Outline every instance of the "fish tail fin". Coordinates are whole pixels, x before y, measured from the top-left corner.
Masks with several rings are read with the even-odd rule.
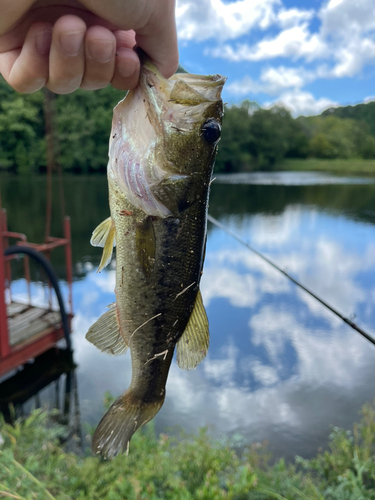
[[[158,412],[163,404],[165,396],[165,390],[159,399],[151,402],[143,402],[140,398],[135,395],[133,390],[129,389],[126,393],[118,398],[112,405],[101,420],[94,434],[92,442],[92,451],[94,454],[101,455],[106,459],[111,459],[117,455],[124,452],[128,454],[130,441],[133,434],[142,426],[151,420]]]

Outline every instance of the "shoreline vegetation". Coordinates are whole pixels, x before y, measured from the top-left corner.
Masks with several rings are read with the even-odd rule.
[[[41,410],[36,410],[24,420],[19,420],[12,426],[0,420],[0,496],[20,500],[38,499],[61,500],[65,499],[154,500],[191,500],[195,499],[236,500],[254,499],[301,500],[370,500],[375,498],[375,406],[367,403],[362,409],[362,419],[350,432],[334,427],[330,436],[329,449],[308,460],[298,457],[290,464],[281,459],[273,463],[265,445],[255,444],[236,450],[229,440],[215,440],[209,437],[206,430],[202,429],[195,435],[181,434],[180,438],[173,438],[164,434],[156,437],[152,423],[134,436],[129,456],[120,455],[109,463],[87,454],[78,455],[65,451],[60,442],[67,428],[52,422],[51,415]]]
[[[241,104],[226,107],[215,170],[216,173],[227,173],[281,170],[311,170],[353,174],[375,175],[375,102],[329,109],[318,116],[293,118],[288,110],[280,106],[264,109],[254,102],[245,101]],[[52,170],[76,174],[106,173],[108,142],[111,125],[113,108],[126,94],[110,87],[92,92],[78,91],[68,95],[55,95],[47,90],[28,95],[15,93],[0,76],[0,171],[16,174],[44,174],[47,169],[47,156]]]
[[[375,176],[375,159],[336,159],[328,160],[312,158],[307,159],[287,159],[275,166],[274,171],[321,172],[340,175],[355,176]]]

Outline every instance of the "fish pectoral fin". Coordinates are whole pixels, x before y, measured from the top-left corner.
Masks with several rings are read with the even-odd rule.
[[[116,244],[115,239],[115,233],[116,235],[115,226],[113,221],[114,220],[110,217],[97,226],[92,235],[90,242],[93,246],[103,247],[103,252],[101,260],[97,272],[100,272],[103,268],[107,266],[111,260],[113,252],[113,248]]]
[[[108,306],[109,310],[106,312],[91,326],[86,335],[86,339],[101,351],[113,355],[120,355],[125,353],[128,347],[121,333],[121,332],[118,320],[116,303],[113,303]]]
[[[155,234],[152,217],[147,217],[144,220],[136,224],[135,238],[136,248],[138,260],[142,270],[148,279],[151,275],[155,264],[156,242]]]
[[[209,325],[200,290],[199,289],[195,304],[186,328],[182,336],[177,344],[177,363],[180,368],[188,370],[194,369],[205,357],[207,353],[209,345]]]
[[[106,219],[97,226],[93,232],[90,240],[90,244],[93,246],[98,247],[104,247],[109,233],[113,225],[112,217],[109,217]]]

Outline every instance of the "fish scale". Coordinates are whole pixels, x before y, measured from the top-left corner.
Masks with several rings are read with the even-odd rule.
[[[89,329],[86,338],[104,352],[114,355],[123,354],[129,346],[131,352],[132,378],[128,390],[114,402],[99,424],[93,437],[92,450],[109,459],[121,452],[128,452],[131,437],[136,430],[154,417],[164,403],[166,382],[174,352],[177,345],[177,363],[181,368],[192,369],[206,356],[209,342],[208,322],[199,289],[205,250],[208,200],[210,184],[223,112],[221,93],[225,78],[218,75],[212,77],[184,74],[165,79],[143,54],[139,87],[133,91],[115,108],[112,127],[108,168],[109,199],[111,216],[94,231],[91,241],[93,245],[104,246],[100,270],[110,261],[113,247],[116,243],[116,303]]]

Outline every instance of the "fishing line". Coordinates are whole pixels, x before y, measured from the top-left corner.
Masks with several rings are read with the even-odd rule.
[[[281,273],[303,290],[309,294],[343,321],[374,345],[375,345],[375,339],[356,324],[348,318],[344,316],[337,310],[295,279],[270,259],[252,247],[231,230],[222,224],[216,219],[210,215],[208,215],[208,220],[222,230],[232,237],[248,249]]]

